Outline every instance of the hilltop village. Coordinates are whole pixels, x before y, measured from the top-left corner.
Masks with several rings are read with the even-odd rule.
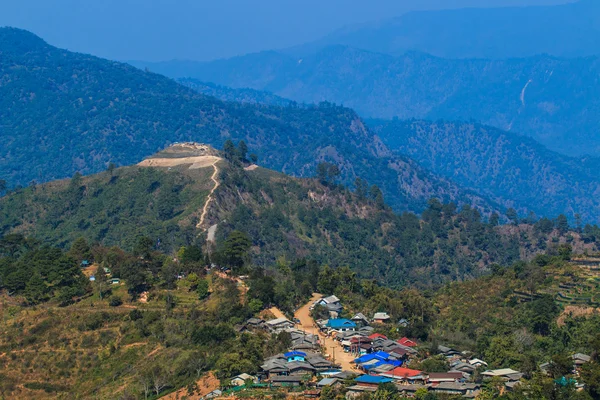
[[[405,318],[393,323],[387,312],[376,312],[370,318],[359,312],[350,318],[340,318],[345,309],[337,296],[314,295],[310,302],[296,310],[293,320],[282,316],[273,319],[251,318],[235,328],[239,332],[256,332],[263,331],[273,334],[289,334],[290,345],[287,351],[265,359],[257,375],[243,373],[228,379],[226,390],[215,390],[204,398],[226,397],[246,390],[258,393],[268,389],[282,389],[311,398],[333,398],[342,395],[347,399],[371,398],[375,393],[385,388],[404,397],[424,399],[427,394],[435,394],[437,398],[479,398],[483,386],[492,382],[499,386],[501,393],[511,391],[521,384],[524,373],[510,368],[488,369],[487,361],[474,357],[469,351],[461,351],[440,344],[434,349],[423,347],[415,340],[405,337],[393,340],[379,331],[389,331],[390,326],[407,327],[409,323]],[[590,355],[578,353],[572,355],[572,370],[576,375],[583,364],[590,361]],[[551,363],[545,363],[538,366],[543,373],[550,374]],[[429,371],[412,367],[417,364],[428,367]],[[575,383],[565,380],[564,385]],[[276,314],[283,315],[274,308]],[[325,315],[329,318],[316,318]],[[576,383],[580,389],[584,386]]]

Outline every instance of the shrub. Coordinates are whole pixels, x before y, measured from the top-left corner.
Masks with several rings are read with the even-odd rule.
[[[112,296],[109,300],[109,305],[112,307],[117,307],[123,304],[123,301],[120,296]]]

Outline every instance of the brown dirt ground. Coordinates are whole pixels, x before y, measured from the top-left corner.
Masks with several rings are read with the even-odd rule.
[[[220,382],[212,372],[209,372],[199,379],[196,383],[198,390],[193,396],[187,396],[187,388],[182,388],[177,391],[162,397],[160,399],[169,400],[178,400],[184,398],[184,397],[190,400],[195,400],[200,399],[205,396],[209,393],[219,388]]]
[[[321,343],[325,347],[326,351],[329,355],[328,359],[333,360],[335,357],[335,362],[341,365],[342,370],[352,371],[356,365],[352,363],[355,357],[349,353],[345,353],[340,344],[331,337],[326,336],[320,332],[314,321],[310,316],[310,306],[323,296],[321,294],[315,293],[309,302],[297,310],[294,317],[300,320],[300,324],[298,328],[310,333],[319,335]]]
[[[563,326],[566,318],[570,315],[573,317],[579,317],[584,316],[588,317],[595,313],[600,312],[600,308],[585,307],[579,306],[574,306],[568,305],[570,306],[565,306],[564,310],[558,318],[556,323],[560,326]]]
[[[216,156],[196,156],[194,157],[166,158],[151,158],[144,160],[138,164],[138,166],[145,167],[172,167],[182,165],[191,164],[190,169],[195,169],[200,168],[209,167],[222,159]]]

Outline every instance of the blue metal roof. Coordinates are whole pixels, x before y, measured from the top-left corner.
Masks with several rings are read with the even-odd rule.
[[[384,361],[389,359],[390,355],[389,354],[385,352],[380,351],[378,352],[364,355],[354,360],[355,363],[360,364],[376,359]]]
[[[334,329],[343,328],[356,328],[357,324],[352,321],[347,319],[329,319],[326,326]]]
[[[284,353],[284,357],[288,358],[289,357],[299,356],[302,357],[306,357],[306,353],[299,351],[289,351],[291,352]]]
[[[371,364],[363,366],[363,368],[367,370],[378,367],[382,365],[393,365],[394,367],[398,367],[402,365],[402,361],[394,360],[380,360],[373,364]]]
[[[355,381],[361,383],[378,384],[392,382],[392,380],[393,379],[380,376],[368,375],[363,375],[356,378]]]

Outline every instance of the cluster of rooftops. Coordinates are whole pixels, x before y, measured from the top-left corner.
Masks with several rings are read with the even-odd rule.
[[[295,327],[295,323],[284,318],[267,321],[251,317],[245,324],[238,326],[238,330],[263,329],[273,333],[288,332],[292,340],[290,351],[265,359],[258,377],[243,374],[232,379],[232,384],[239,385],[250,380],[257,382],[267,382],[274,387],[291,387],[312,382],[317,377],[314,393],[327,386],[345,384],[347,391],[346,398],[351,399],[367,392],[375,392],[380,385],[386,383],[395,384],[402,395],[412,397],[420,388],[430,392],[459,395],[466,398],[475,398],[478,394],[482,385],[471,382],[471,375],[478,369],[485,380],[495,378],[503,380],[508,391],[520,383],[523,373],[509,368],[490,370],[485,361],[443,345],[438,346],[437,353],[445,357],[450,367],[449,372],[430,373],[405,367],[407,363],[418,355],[418,342],[406,337],[394,341],[376,331],[370,324],[385,323],[390,317],[385,313],[375,313],[371,321],[360,313],[349,319],[338,318],[336,313],[342,310],[339,299],[335,296],[327,296],[315,302],[312,307],[329,305],[328,310],[333,318],[315,321],[322,334],[333,338],[348,353],[355,355],[352,371],[343,371],[338,365],[321,355],[321,343],[318,335],[308,333]],[[574,354],[574,369],[589,361],[590,357],[583,354]],[[543,370],[550,365],[541,364]],[[401,320],[400,325],[408,322]]]

